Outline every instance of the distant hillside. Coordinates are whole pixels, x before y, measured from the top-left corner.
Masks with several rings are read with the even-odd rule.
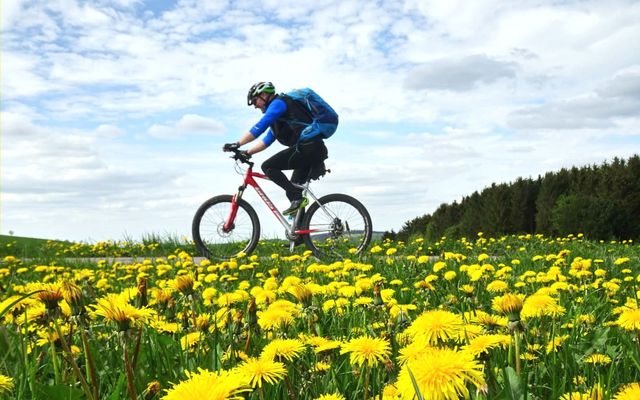
[[[603,164],[550,172],[536,179],[520,178],[511,183],[493,184],[480,192],[476,192],[450,204],[441,204],[433,214],[426,214],[406,222],[399,232],[386,232],[385,236],[405,240],[413,235],[423,235],[432,240],[445,236],[453,237],[474,236],[479,232],[494,236],[506,234],[537,233],[554,236],[581,233],[591,239],[633,239],[640,240],[640,157],[635,155],[627,160],[617,158]]]

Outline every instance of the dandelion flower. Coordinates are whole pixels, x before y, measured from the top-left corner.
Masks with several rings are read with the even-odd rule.
[[[294,318],[290,312],[286,310],[274,308],[270,308],[266,310],[257,313],[258,319],[258,323],[261,328],[267,330],[276,330],[288,325],[293,322]]]
[[[261,388],[266,383],[273,385],[283,379],[286,375],[285,364],[266,359],[250,358],[241,364],[236,370],[248,379],[253,388]]]
[[[3,394],[7,394],[12,391],[14,386],[13,379],[10,377],[0,374],[0,395]]]
[[[340,394],[336,393],[332,394],[325,394],[315,398],[314,400],[346,400],[344,396]]]
[[[127,302],[125,298],[116,294],[109,294],[105,297],[97,300],[98,304],[92,306],[95,310],[93,315],[102,316],[106,320],[116,322],[120,331],[125,331],[129,329],[132,323],[140,325],[146,322],[154,314],[153,310],[149,309],[145,307],[137,308]]]
[[[477,387],[483,386],[485,382],[483,377],[482,366],[469,352],[459,351],[447,348],[434,348],[421,358],[408,362],[403,366],[398,378],[397,387],[403,399],[414,399],[416,394],[413,382],[412,375],[420,392],[425,399],[438,400],[452,400],[462,398],[468,399],[470,395],[467,385],[471,384]]]
[[[560,400],[592,400],[592,396],[588,393],[574,392],[569,392],[571,393],[566,393],[562,395],[559,399]]]
[[[187,399],[210,400],[240,400],[244,398],[241,394],[252,390],[248,386],[249,382],[245,376],[235,371],[220,371],[212,372],[199,368],[197,373],[192,373],[185,371],[188,379],[177,384],[167,390],[167,394],[161,400],[182,400]]]
[[[327,340],[324,342],[313,346],[315,346],[314,351],[316,354],[321,354],[338,348],[342,345],[339,341],[331,340]]]
[[[192,295],[194,291],[194,278],[190,275],[183,275],[176,277],[173,283],[174,288],[180,292],[185,296]]]
[[[478,310],[470,319],[471,321],[481,325],[486,329],[490,331],[509,326],[507,317],[498,316],[484,312],[485,311]]]
[[[348,342],[342,345],[341,354],[350,353],[350,364],[357,364],[361,366],[365,363],[370,366],[374,365],[381,361],[385,360],[390,355],[390,345],[386,340],[378,338],[373,338],[366,336],[356,338],[352,339]]]
[[[296,284],[288,288],[288,292],[294,296],[296,300],[306,306],[310,306],[311,304],[313,293],[310,288],[303,284]]]
[[[406,332],[415,337],[420,336],[424,336],[429,344],[435,344],[459,337],[459,333],[464,329],[464,323],[461,316],[445,310],[431,310],[423,313],[414,320],[411,325],[407,328]]]
[[[535,317],[550,316],[555,317],[563,315],[565,311],[564,307],[558,305],[556,299],[546,294],[535,294],[526,298],[523,304],[522,310],[520,314],[523,320],[529,319]]]
[[[59,308],[59,303],[63,298],[63,294],[62,287],[60,283],[47,283],[36,282],[27,285],[27,291],[31,292],[39,290],[41,291],[35,295],[39,300],[43,302],[47,310],[55,310]]]
[[[500,296],[495,297],[492,301],[492,308],[496,311],[504,315],[507,315],[511,321],[520,321],[520,313],[522,309],[523,305],[523,297],[525,296],[508,293],[506,295]]]
[[[501,293],[507,291],[508,289],[508,284],[505,282],[501,280],[495,280],[493,281],[487,285],[486,290],[489,292],[497,293]]]
[[[325,362],[320,361],[320,362],[315,363],[310,372],[313,373],[317,373],[321,374],[327,372],[331,367],[331,365]]]
[[[294,339],[277,339],[272,341],[263,348],[260,358],[264,359],[282,361],[285,359],[291,362],[295,359],[298,358],[305,349],[305,345],[300,340]]]
[[[499,334],[492,334],[488,335],[484,335],[478,336],[470,340],[469,344],[462,348],[475,356],[479,355],[483,353],[488,353],[492,349],[499,347],[505,348],[509,346],[511,338],[509,335]]]
[[[431,346],[427,342],[426,338],[420,336],[413,342],[403,348],[399,350],[399,354],[397,358],[398,362],[402,365],[408,362],[418,359],[422,357],[431,350]]]
[[[609,356],[601,354],[596,353],[585,357],[583,360],[586,363],[596,365],[606,365],[610,364],[612,360]]]
[[[624,386],[619,392],[615,393],[617,394],[613,397],[613,400],[635,400],[640,398],[640,383],[636,382]]]
[[[193,351],[202,338],[203,337],[202,332],[198,331],[196,332],[192,332],[187,334],[180,339],[181,346],[182,350],[188,350]]]
[[[547,344],[546,351],[547,354],[554,352],[556,352],[569,337],[569,335],[560,335],[562,336],[557,336],[555,337]]]
[[[399,398],[399,392],[397,386],[394,384],[388,384],[383,388],[382,399],[383,400],[390,400],[394,399],[394,400]]]
[[[640,331],[640,309],[625,309],[620,315],[616,323],[619,326],[626,330],[631,331]]]

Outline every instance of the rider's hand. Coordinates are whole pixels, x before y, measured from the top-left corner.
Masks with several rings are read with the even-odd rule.
[[[223,149],[224,152],[230,152],[238,149],[240,146],[238,142],[234,142],[236,143],[228,143],[224,144]]]
[[[251,157],[251,153],[250,155],[247,151],[241,150],[238,152],[241,157],[247,160],[249,160]]]

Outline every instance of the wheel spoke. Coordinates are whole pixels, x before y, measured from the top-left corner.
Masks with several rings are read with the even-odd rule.
[[[206,203],[199,209],[194,218],[193,230],[194,240],[201,253],[210,258],[220,259],[232,257],[241,252],[250,252],[256,246],[259,235],[259,223],[253,209],[244,201],[240,202],[237,211],[235,218],[229,225],[229,229],[225,229],[231,214],[231,196],[219,196]]]
[[[341,257],[353,252],[359,253],[367,246],[371,238],[371,222],[367,211],[357,200],[345,195],[336,194],[326,196],[319,200],[323,207],[315,205],[310,210],[306,220],[309,230],[315,231],[307,236],[307,244],[318,257],[325,256],[336,256]]]

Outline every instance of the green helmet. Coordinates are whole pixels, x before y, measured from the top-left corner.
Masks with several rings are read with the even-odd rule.
[[[262,93],[275,94],[275,86],[270,82],[258,82],[252,86],[249,90],[247,97],[247,102],[249,106],[254,104],[253,99]]]

